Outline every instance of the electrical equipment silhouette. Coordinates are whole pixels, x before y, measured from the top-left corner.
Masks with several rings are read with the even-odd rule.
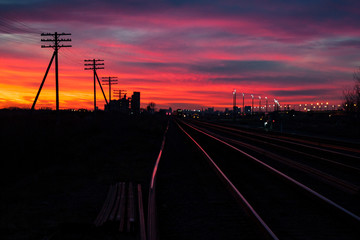
[[[100,63],[98,62],[102,62],[105,60],[97,59],[91,59],[87,60],[84,60],[85,64],[83,65],[88,66],[92,66],[90,67],[86,67],[85,70],[93,70],[94,78],[94,111],[96,111],[96,78],[103,94],[106,104],[108,104],[108,102],[104,92],[100,81],[96,71],[98,69],[104,69],[104,67],[100,67],[104,65],[104,63]]]
[[[59,43],[63,42],[67,42],[71,41],[71,39],[59,38],[62,36],[67,36],[72,34],[70,33],[60,33],[54,32],[56,33],[42,33],[41,36],[46,37],[53,37],[51,38],[45,39],[41,39],[42,42],[50,42],[53,44],[47,45],[42,45],[41,48],[53,48],[54,50],[52,57],[50,61],[47,69],[34,101],[31,110],[34,110],[37,100],[39,96],[48,73],[54,59],[55,57],[55,75],[56,97],[56,110],[58,113],[59,109],[59,85],[58,56],[58,51],[60,48],[67,47],[73,47],[70,45],[64,45]]]

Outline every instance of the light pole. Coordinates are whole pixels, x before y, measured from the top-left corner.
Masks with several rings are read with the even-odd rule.
[[[254,109],[253,111],[254,105],[254,98],[253,94],[251,94],[252,100],[252,104],[251,113],[253,116],[253,113]]]
[[[259,96],[259,112],[261,112],[261,96]]]
[[[268,108],[267,110],[268,106],[268,99],[269,98],[265,97],[266,103],[265,111],[267,114],[268,110]]]
[[[234,89],[233,92],[233,106],[235,109],[236,103],[236,89]]]
[[[275,99],[274,98],[275,106],[276,111],[279,111],[279,102]]]
[[[243,99],[243,112],[245,116],[245,114],[244,101],[244,95],[246,94],[242,93]]]
[[[235,121],[236,118],[236,89],[234,89],[233,92],[233,115],[234,113],[233,117]]]

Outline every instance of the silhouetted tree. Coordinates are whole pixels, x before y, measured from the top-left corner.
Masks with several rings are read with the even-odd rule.
[[[348,112],[355,112],[359,113],[360,111],[360,67],[354,72],[353,77],[353,78],[355,82],[353,89],[349,89],[344,91],[343,93],[344,97],[344,101],[343,105],[344,109]]]
[[[148,106],[147,107],[147,111],[150,113],[154,113],[156,104],[154,102],[150,102]]]

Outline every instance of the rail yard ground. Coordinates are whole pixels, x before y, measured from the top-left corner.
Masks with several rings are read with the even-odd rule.
[[[359,170],[358,162],[345,154],[343,162],[335,163],[342,158],[333,158],[333,152],[321,152],[319,158],[315,148],[302,150],[304,143],[318,141],[305,135],[320,136],[337,140],[326,140],[322,145],[339,147],[333,151],[347,151],[347,147],[358,151],[359,139],[357,122],[340,116],[318,116],[302,115],[302,120],[291,115],[276,115],[269,121],[276,120],[271,129],[264,130],[264,122],[255,117],[239,119],[209,119],[205,122],[155,114],[132,116],[102,112],[84,112],[62,111],[58,115],[53,111],[35,111],[32,115],[29,110],[5,109],[0,111],[1,189],[0,239],[139,239],[139,233],[120,233],[110,225],[95,227],[94,222],[105,200],[109,186],[119,182],[141,183],[146,217],[149,185],[167,124],[170,120],[163,153],[159,163],[156,192],[159,239],[267,239],[266,234],[261,233],[243,204],[239,204],[211,166],[205,156],[182,130],[180,126],[190,133],[209,153],[229,178],[251,201],[264,217],[281,237],[287,236],[308,239],[306,234],[321,237],[323,232],[309,229],[299,235],[297,230],[302,228],[301,224],[292,230],[293,225],[282,219],[282,215],[292,217],[285,214],[288,210],[272,208],[272,212],[263,209],[270,209],[273,203],[280,208],[284,206],[276,200],[262,196],[254,190],[264,187],[276,191],[278,179],[270,174],[267,181],[262,169],[246,157],[223,146],[207,136],[194,130],[191,126],[202,129],[254,154],[262,161],[282,170],[348,207],[355,213],[360,214],[356,202],[359,198],[358,175],[353,173]],[[290,140],[288,132],[294,132],[305,136],[297,138],[297,147],[282,144]],[[351,233],[345,236],[351,240],[357,233],[343,221],[345,230]],[[318,209],[300,201],[309,212],[302,220]],[[297,199],[297,190],[292,189],[283,193]],[[329,162],[343,168],[334,167],[320,162],[329,157]],[[254,181],[243,180],[247,175],[256,176]],[[292,201],[283,201],[292,210]],[[287,188],[292,183],[285,183],[279,189]],[[341,235],[344,229],[339,229],[333,232]],[[331,217],[343,218],[335,213]],[[357,151],[355,160],[360,157]],[[277,222],[272,223],[273,215]],[[319,228],[325,225],[320,221]],[[234,159],[242,161],[228,161]]]
[[[1,180],[0,225],[1,239],[112,239],[119,236],[107,228],[93,228],[93,223],[105,200],[109,185],[118,182],[131,182],[142,184],[144,201],[146,201],[152,169],[158,153],[166,123],[165,119],[155,116],[134,116],[110,115],[103,112],[98,112],[95,118],[93,113],[85,112],[61,112],[58,119],[55,112],[49,111],[37,111],[31,117],[29,111],[17,110],[1,110],[0,115]],[[131,234],[122,234],[123,239],[135,239]]]

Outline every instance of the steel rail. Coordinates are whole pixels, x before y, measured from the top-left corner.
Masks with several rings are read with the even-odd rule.
[[[198,128],[216,137],[220,138],[225,141],[244,146],[246,148],[256,152],[264,155],[274,160],[282,163],[288,166],[320,178],[321,181],[329,183],[336,187],[350,191],[355,194],[360,192],[360,188],[356,185],[353,184],[334,176],[312,167],[305,164],[299,163],[290,159],[280,156],[272,152],[265,150],[253,145],[229,138],[221,136],[220,135],[204,129],[202,128]]]
[[[260,140],[250,136],[244,136],[242,135],[241,137],[249,139],[253,141],[262,142],[272,146],[296,153],[312,158],[318,159],[325,162],[344,168],[360,173],[360,168],[355,167],[350,165],[339,162],[329,159],[324,158],[316,155],[303,152],[290,148],[283,146],[278,145],[270,142],[266,142],[262,140]],[[205,123],[205,125],[210,125],[210,127],[214,128],[218,128],[218,130],[223,131],[227,131],[227,133],[233,134],[235,134],[229,130],[234,130],[239,132],[243,132],[241,130],[235,129],[230,128],[219,125],[202,122],[200,123]],[[266,138],[270,138],[265,136],[260,135],[256,135]],[[348,157],[350,156],[356,158],[358,157],[350,155]],[[288,143],[292,144],[292,142],[285,141]],[[227,130],[220,130],[221,128],[225,129]],[[278,140],[279,139],[273,138],[274,140]],[[249,134],[248,132],[245,133]]]
[[[312,140],[307,140],[299,138],[295,138],[290,136],[278,136],[279,138],[286,139],[293,141],[304,143],[317,145],[321,147],[333,148],[350,152],[360,153],[360,149],[353,148],[342,146],[338,146],[331,144],[327,143],[315,142],[310,141]],[[325,141],[327,140],[325,139],[324,139]]]
[[[220,128],[222,128],[235,131],[242,133],[254,135],[264,138],[277,141],[291,144],[299,146],[313,149],[325,152],[329,152],[330,153],[335,154],[352,158],[360,159],[360,156],[357,156],[349,154],[339,152],[328,149],[318,147],[309,145],[303,144],[296,142],[289,141],[282,139],[266,136],[256,133],[252,133],[234,128],[218,125],[213,124],[205,122],[202,122],[202,123],[219,127]]]
[[[310,158],[317,159],[326,163],[331,164],[356,173],[360,173],[360,169],[343,163],[341,163],[321,157],[303,152],[287,147],[257,139],[249,136],[241,136],[241,137],[260,143],[290,152],[300,154]],[[306,164],[301,164],[295,161],[287,160],[286,162],[292,163],[292,165],[302,166],[301,168],[308,171],[320,173],[315,175],[320,175],[324,176],[327,175],[330,177],[324,177],[327,179],[331,178],[335,179],[339,179],[339,178],[332,176]],[[254,150],[259,151],[258,147],[240,141],[225,137],[221,137],[221,138],[234,143],[240,144],[250,149]],[[347,181],[340,180],[341,184],[346,187],[349,186],[348,188],[356,192],[360,189],[356,186],[347,182]],[[220,129],[215,126],[209,126],[209,127],[218,131],[231,134],[235,136],[239,136],[239,135],[228,130]],[[260,150],[268,156],[273,154],[272,152],[262,149]],[[214,135],[219,136],[217,133],[211,133]],[[200,128],[204,130],[204,128],[197,126]],[[314,169],[310,170],[309,168]],[[338,182],[340,181],[335,181]]]
[[[148,215],[147,219],[148,227],[147,225],[148,231],[148,239],[151,240],[157,240],[157,232],[156,211],[156,200],[155,195],[156,179],[158,167],[162,154],[165,144],[166,138],[166,134],[168,130],[169,126],[169,121],[168,121],[166,129],[164,133],[162,142],[159,154],[158,155],[157,159],[154,166],[152,175],[149,189],[148,206]]]
[[[266,232],[272,239],[277,240],[279,239],[265,222],[260,216],[246,199],[239,191],[223,172],[221,170],[217,165],[207,153],[200,145],[196,140],[192,138],[190,134],[188,133],[176,122],[178,126],[195,144],[205,155],[215,169],[216,171],[222,179],[222,180],[226,182],[230,188],[237,198],[241,200],[252,214],[257,220],[259,222]]]
[[[331,200],[296,180],[276,169],[265,163],[253,156],[245,152],[226,142],[209,134],[194,127],[182,121],[182,123],[195,130],[215,140],[220,142],[233,149],[239,152],[270,170],[273,172],[286,179],[297,186],[315,196],[321,200],[334,207],[347,215],[360,222],[360,217],[348,210]]]

